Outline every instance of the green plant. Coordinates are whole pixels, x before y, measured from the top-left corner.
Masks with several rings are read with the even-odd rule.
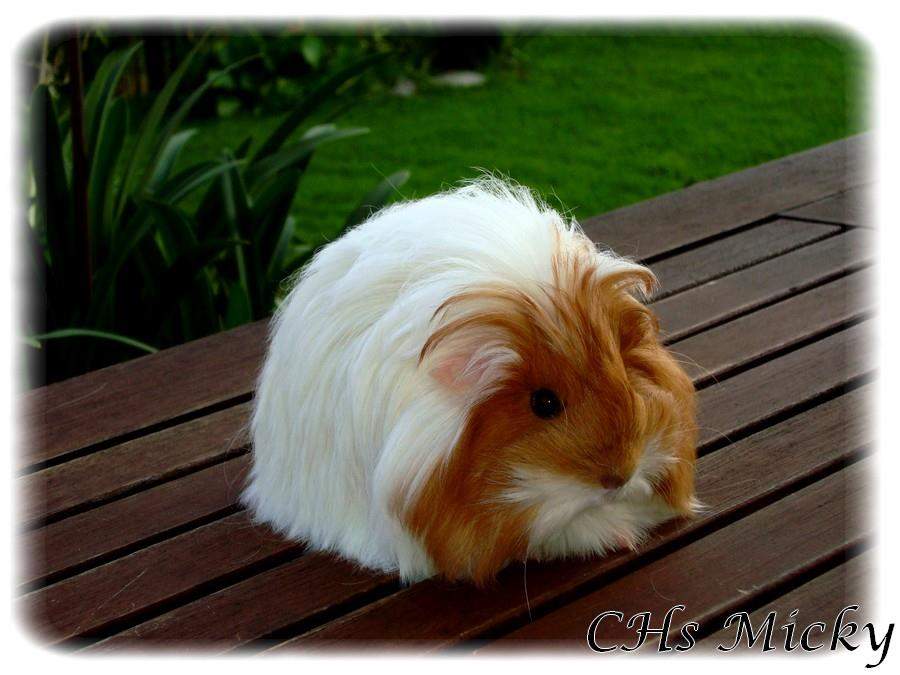
[[[129,123],[130,107],[115,93],[122,74],[140,44],[109,55],[99,67],[80,108],[77,90],[68,116],[59,116],[49,88],[40,84],[31,100],[31,164],[35,193],[26,234],[33,278],[37,279],[43,312],[35,314],[28,343],[44,347],[48,379],[57,379],[129,357],[138,349],[150,350],[188,340],[267,315],[272,310],[280,281],[313,252],[311,246],[296,246],[293,218],[287,215],[313,152],[322,144],[366,132],[363,128],[340,129],[332,124],[311,127],[294,142],[291,138],[312,112],[373,62],[366,58],[321,77],[276,130],[251,151],[252,137],[214,161],[197,162],[175,171],[180,154],[195,132],[180,128],[188,112],[214,81],[210,80],[175,101],[196,49],[182,62],[150,104],[134,133]],[[369,201],[376,209],[389,195],[386,186],[404,182],[405,172],[385,179]],[[190,207],[192,194],[207,189],[198,206]],[[223,76],[239,68],[247,59],[226,66]],[[85,165],[79,172],[79,149]]]

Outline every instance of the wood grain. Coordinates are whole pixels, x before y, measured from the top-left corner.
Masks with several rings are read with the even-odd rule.
[[[694,381],[705,384],[755,359],[761,359],[850,322],[872,315],[875,309],[874,297],[870,291],[876,280],[875,270],[867,269],[807,291],[737,319],[671,344],[670,349],[677,357]]]
[[[701,183],[631,206],[624,207],[585,221],[582,228],[594,241],[607,245],[621,254],[644,259],[718,235],[786,210],[871,181],[867,173],[871,135],[861,134],[719,178]]]
[[[659,297],[672,295],[698,284],[727,274],[840,232],[836,226],[823,225],[780,219],[732,235],[655,263],[651,267],[659,282]]]
[[[805,400],[818,396],[864,374],[871,366],[868,355],[868,322],[864,322],[716,385],[702,391],[699,396],[700,441],[703,448],[739,434],[741,430],[758,425]],[[107,580],[122,574],[113,562],[90,571]],[[154,546],[162,557],[165,545],[172,545],[169,555],[180,556],[179,542],[185,535]],[[228,560],[211,559],[206,563],[212,575],[222,565],[228,566]],[[205,532],[216,527],[214,523],[192,531],[195,536],[203,537]],[[256,536],[256,529],[235,535],[236,543],[241,544],[243,535]],[[824,361],[830,367],[821,375],[815,368]],[[122,562],[151,549],[145,550],[116,562]],[[49,591],[68,582],[61,582],[44,590]],[[69,580],[73,582],[90,574],[85,573]],[[323,558],[322,565],[330,564],[330,559]],[[116,536],[128,538],[127,532]],[[88,602],[94,596],[88,592]]]
[[[150,542],[165,538],[211,518],[226,515],[237,508],[237,502],[249,465],[249,455],[244,455],[138,493],[105,506],[80,513],[38,529],[25,532],[20,539],[24,570],[19,584],[26,587],[56,579],[120,556]]]
[[[871,213],[871,205],[873,201],[873,186],[867,185],[846,190],[839,193],[784,212],[784,216],[852,226],[871,227],[875,224]]]
[[[98,644],[97,649],[133,648],[142,640],[157,645],[167,640],[197,638],[199,649],[228,650],[282,630],[289,626],[308,621],[322,611],[321,606],[347,602],[373,590],[393,588],[394,582],[391,578],[361,573],[349,574],[354,567],[341,561],[310,555],[186,605]],[[780,481],[795,480],[806,471],[815,471],[853,453],[870,440],[867,410],[863,409],[865,392],[858,392],[778,426],[738,447],[738,453],[721,451],[702,459],[698,478],[703,500],[723,504],[721,477],[733,472],[738,475],[758,475],[771,467],[770,459],[757,448],[765,448],[770,453],[794,447],[786,472],[779,472]],[[823,455],[814,440],[828,443],[829,449]],[[760,496],[751,489],[744,492],[747,500]],[[821,436],[812,431],[822,423],[826,426]],[[818,454],[814,462],[805,462],[814,453]],[[757,488],[766,488],[767,483],[757,482]],[[293,583],[284,584],[288,576]]]
[[[772,360],[701,391],[698,397],[698,414],[701,450],[706,444],[729,441],[737,429],[757,426],[784,412],[836,390],[871,373],[874,367],[871,349],[873,330],[872,321],[865,321],[801,349]]]
[[[864,230],[853,230],[742,270],[733,274],[694,287],[684,292],[652,304],[668,340],[673,341],[751,310],[756,307],[782,299],[851,271],[859,269],[872,260],[872,233]]]
[[[241,512],[144,549],[128,556],[28,594],[17,600],[17,608],[46,642],[56,643],[78,637],[101,635],[119,623],[170,603],[191,600],[191,594],[226,583],[240,573],[250,574],[264,563],[273,563],[286,556],[301,551],[301,546],[274,534],[268,528],[252,525],[246,513]]]
[[[310,554],[178,608],[91,646],[88,651],[105,651],[157,649],[162,647],[220,652],[227,651],[273,635],[290,627],[340,610],[369,597],[374,591],[389,592],[398,586],[397,577],[369,572],[352,563],[325,555]]]
[[[112,366],[35,390],[24,395],[22,402],[24,441],[16,462],[17,468],[24,468],[50,460],[57,460],[69,453],[211,407],[249,394],[265,348],[266,322],[261,321],[137,359]]]
[[[42,520],[63,515],[75,508],[111,499],[121,494],[154,484],[246,450],[250,403],[245,403],[60,464],[19,478],[20,490],[29,497],[24,503],[23,521],[27,526]]]

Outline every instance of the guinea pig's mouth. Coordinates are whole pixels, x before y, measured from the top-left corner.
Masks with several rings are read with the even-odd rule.
[[[529,557],[545,558],[577,554],[595,554],[622,547],[633,548],[653,526],[673,516],[671,510],[661,499],[654,499],[654,484],[676,458],[661,452],[657,443],[649,443],[634,472],[620,488],[608,489],[571,477],[531,467],[515,470],[513,484],[503,494],[504,501],[534,508],[529,534]]]
[[[616,487],[604,487],[596,483],[588,483],[580,479],[533,467],[518,467],[513,474],[512,485],[503,492],[502,499],[507,502],[512,502],[526,506],[538,506],[546,518],[560,524],[570,521],[586,510],[620,502],[647,502],[654,496],[654,484],[676,458],[662,452],[657,440],[653,439],[647,444],[635,469],[625,482]]]

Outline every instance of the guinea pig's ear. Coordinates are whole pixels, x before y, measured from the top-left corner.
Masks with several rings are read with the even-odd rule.
[[[512,346],[515,335],[522,330],[521,322],[515,314],[498,306],[497,296],[467,294],[450,300],[437,311],[436,317],[449,308],[462,309],[453,319],[444,323],[431,334],[420,352],[419,363],[425,366],[432,377],[446,389],[458,394],[485,393],[502,381],[512,366],[520,362],[520,355]]]
[[[600,287],[608,292],[625,292],[640,299],[649,298],[659,285],[652,271],[645,267],[637,264],[631,263],[626,267],[611,273],[603,278]]]
[[[642,301],[649,298],[656,286],[655,276],[646,268],[638,265],[634,265],[609,275],[600,281],[600,289],[608,298],[607,305],[615,314],[621,350],[627,351],[645,340],[657,336],[659,328],[657,318],[653,313]]]
[[[461,337],[445,342],[441,349],[435,350],[428,364],[430,375],[445,388],[455,393],[462,394],[474,392],[486,392],[503,379],[509,367],[519,361],[518,354],[508,347],[498,343],[496,339],[491,340],[483,334],[480,341],[475,337]]]

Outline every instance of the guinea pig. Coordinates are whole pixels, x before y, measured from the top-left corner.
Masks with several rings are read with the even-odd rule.
[[[371,569],[396,573],[407,583],[435,575],[485,584],[510,561],[593,555],[636,545],[656,524],[695,511],[693,476],[696,452],[695,402],[692,382],[660,341],[656,318],[643,303],[656,281],[649,269],[595,246],[573,221],[568,221],[525,188],[488,175],[449,192],[387,207],[321,249],[301,272],[271,322],[268,353],[258,381],[251,424],[252,466],[243,499],[256,519],[316,550],[334,552]]]

